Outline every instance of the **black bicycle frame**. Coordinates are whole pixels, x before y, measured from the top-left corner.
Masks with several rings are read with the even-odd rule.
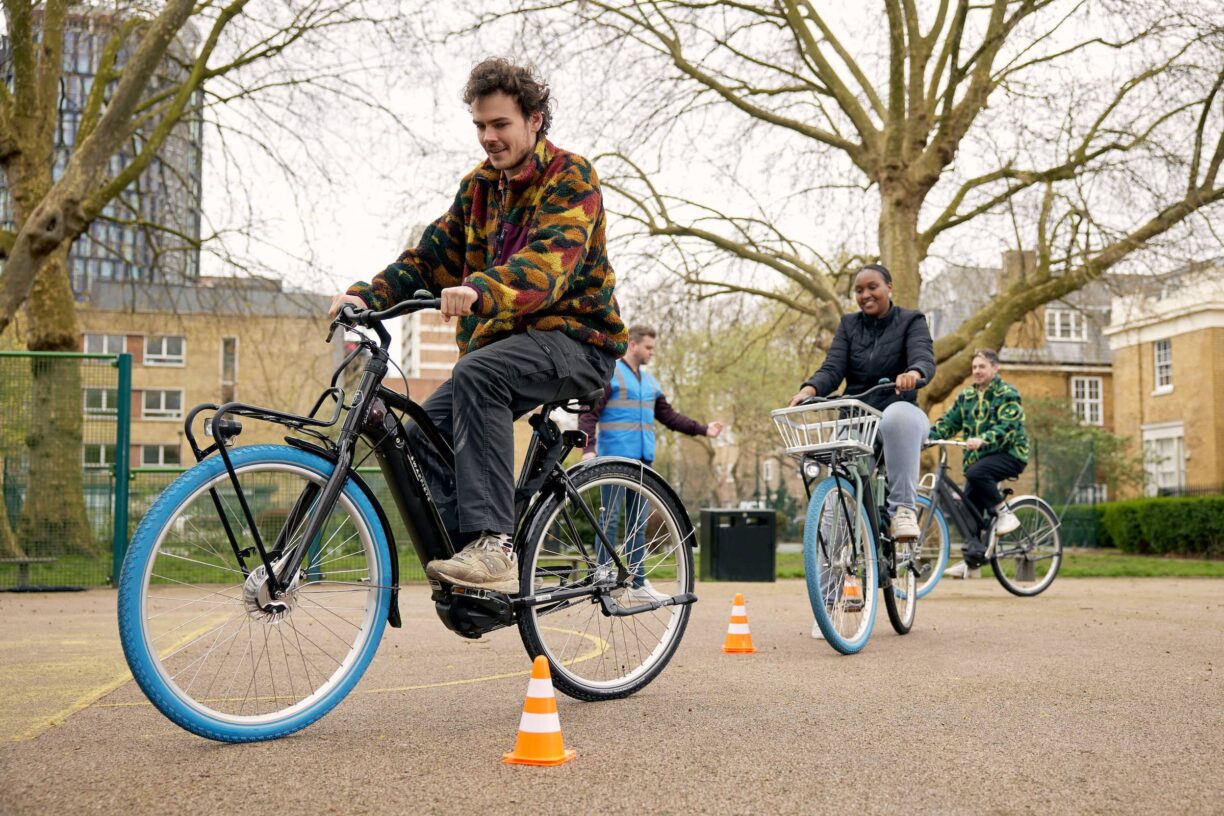
[[[987,527],[982,516],[971,510],[972,504],[953,480],[947,476],[948,468],[946,457],[941,456],[931,494],[932,507],[940,509],[946,517],[950,517],[953,523],[966,540],[978,540]],[[922,532],[925,537],[926,529],[933,521],[933,512],[928,519]]]
[[[217,452],[223,460],[254,545],[243,549],[214,488],[209,491],[243,576],[251,574],[246,559],[255,554],[266,571],[269,593],[274,602],[293,582],[310,547],[305,543],[315,541],[349,477],[364,485],[352,469],[356,442],[362,437],[370,445],[422,566],[435,559],[448,559],[455,554],[454,545],[439,514],[421,465],[408,444],[407,430],[393,411],[399,411],[415,423],[446,466],[454,469],[454,455],[448,443],[420,405],[380,384],[388,371],[388,336],[380,323],[371,324],[383,344],[363,339],[338,369],[307,417],[236,402],[196,406],[185,419],[186,435],[198,462]],[[228,416],[249,417],[278,424],[312,435],[321,445],[286,436],[287,444],[319,454],[336,464],[323,487],[311,486],[298,498],[272,549],[265,546],[229,455],[231,440],[241,432],[241,424]],[[580,431],[561,431],[549,415],[551,404],[529,418],[535,430],[515,489],[516,547],[522,549],[521,532],[533,502],[558,491],[567,494],[592,527],[616,567],[618,585],[628,580],[629,572],[598,520],[577,492],[561,464],[571,451],[586,444],[586,435]],[[547,596],[510,598],[499,593],[455,587],[446,588],[431,579],[432,598],[445,625],[465,637],[477,637],[493,628],[513,623],[516,609],[596,594],[596,590],[583,586],[551,593]],[[345,406],[345,391],[336,384],[341,373],[363,348],[370,352],[348,405],[349,411],[334,443],[318,429],[335,426]],[[620,607],[606,591],[597,593],[605,615],[625,616],[695,599],[687,596],[630,608]],[[378,507],[388,538],[392,561],[390,621],[398,626],[398,558],[391,532]],[[210,409],[215,412],[204,427],[217,441],[201,450],[191,428],[196,415]],[[306,519],[301,545],[285,552],[288,521],[299,522],[304,515]],[[329,397],[336,399],[336,410],[329,421],[315,418]]]

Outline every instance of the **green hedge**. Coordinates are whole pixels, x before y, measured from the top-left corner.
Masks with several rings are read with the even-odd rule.
[[[1224,496],[1149,498],[1098,504],[1098,545],[1112,546],[1126,552],[1161,555],[1172,554],[1224,557]]]

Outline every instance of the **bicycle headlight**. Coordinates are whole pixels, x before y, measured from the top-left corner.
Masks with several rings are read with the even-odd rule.
[[[816,479],[820,473],[820,465],[816,462],[808,462],[803,465],[804,475],[809,479]]]

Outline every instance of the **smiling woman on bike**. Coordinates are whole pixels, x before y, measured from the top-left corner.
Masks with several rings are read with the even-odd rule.
[[[896,381],[896,390],[867,395],[862,401],[883,412],[879,428],[889,480],[888,501],[892,535],[899,539],[914,539],[920,534],[914,509],[921,447],[928,431],[928,419],[916,403],[915,389],[920,380],[930,380],[935,372],[933,346],[926,318],[921,312],[896,306],[891,301],[892,277],[883,264],[871,263],[861,268],[854,279],[854,296],[861,311],[842,318],[822,366],[790,401],[791,406],[813,396],[828,396],[845,379],[847,395],[864,392],[883,379]]]
[[[408,250],[369,283],[357,283],[333,300],[332,317],[346,304],[383,310],[423,289],[440,298],[445,318],[458,317],[457,342],[461,356],[450,377],[422,406],[455,450],[454,483],[414,424],[409,431],[413,449],[426,464],[426,476],[453,542],[476,539],[451,559],[430,561],[425,570],[428,576],[454,585],[518,594],[519,574],[511,538],[515,529],[513,483],[513,420],[543,403],[580,397],[603,387],[628,343],[613,291],[615,279],[605,251],[605,213],[596,172],[586,159],[558,148],[545,138],[550,122],[549,91],[529,70],[500,59],[489,59],[474,67],[464,92],[486,160],[465,176],[450,210],[426,229],[417,247]]]
[[[1018,476],[1027,466],[1029,445],[1020,393],[999,376],[1000,365],[997,352],[991,349],[978,349],[972,359],[972,385],[962,390],[950,408],[930,429],[930,439],[949,439],[962,432],[967,436],[964,460],[966,483],[965,496],[979,513],[998,516],[995,531],[1001,535],[1014,531],[1020,523],[1005,503],[997,485],[1000,480]],[[947,569],[944,575],[961,578],[968,577],[970,570],[980,566],[986,543],[976,539],[966,544],[966,562]]]

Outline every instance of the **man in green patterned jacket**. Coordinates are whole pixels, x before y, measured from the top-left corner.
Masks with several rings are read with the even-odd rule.
[[[972,385],[962,390],[949,410],[930,429],[930,439],[947,439],[959,433],[966,435],[964,463],[966,481],[965,496],[980,515],[991,514],[997,516],[996,531],[1000,534],[1012,533],[1020,524],[1005,502],[998,486],[999,481],[1019,475],[1027,465],[1029,446],[1020,392],[1000,378],[998,353],[990,349],[979,349],[972,359]],[[944,575],[966,578],[979,565],[986,546],[979,538],[966,543],[965,562],[949,569]]]
[[[461,354],[450,379],[425,401],[423,407],[455,451],[453,478],[414,424],[408,438],[421,461],[443,520],[457,549],[465,542],[471,542],[451,559],[429,562],[427,576],[455,585],[515,594],[519,585],[512,535],[515,527],[513,493],[513,420],[543,403],[580,397],[603,388],[628,343],[614,293],[615,278],[605,250],[605,215],[598,178],[587,159],[560,149],[544,138],[550,124],[549,89],[526,68],[491,58],[474,67],[464,92],[486,160],[465,176],[450,210],[425,230],[420,242],[367,284],[359,281],[332,301],[333,317],[345,303],[382,310],[424,289],[440,299],[443,316],[458,319],[456,340]]]

